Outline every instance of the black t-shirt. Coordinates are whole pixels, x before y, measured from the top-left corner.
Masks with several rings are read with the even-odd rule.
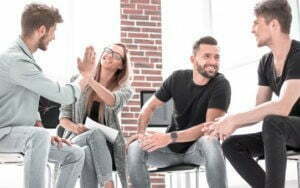
[[[273,54],[269,53],[263,56],[260,62],[258,69],[258,75],[259,85],[264,86],[269,86],[276,95],[279,96],[281,88],[284,82],[285,81],[291,79],[300,79],[300,42],[298,41],[293,40],[286,60],[284,66],[281,76],[277,77],[276,74],[274,65]],[[300,116],[300,103],[299,98],[298,100],[294,105],[289,115],[296,116]]]
[[[196,85],[193,81],[193,75],[192,70],[180,70],[175,72],[168,78],[164,82],[160,89],[154,94],[160,101],[166,102],[172,98],[174,102],[174,111],[173,111],[171,123],[168,128],[167,132],[182,130],[187,129],[198,124],[202,123],[206,121],[206,113],[208,108],[217,108],[222,110],[227,111],[230,103],[231,92],[230,85],[226,78],[222,74],[218,73],[216,77],[211,79],[207,84],[202,86]],[[178,143],[170,144],[169,147],[172,151],[179,153],[183,153],[195,142],[189,142],[185,143]]]

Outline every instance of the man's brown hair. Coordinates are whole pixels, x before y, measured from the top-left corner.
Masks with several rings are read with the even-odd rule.
[[[204,37],[203,37],[196,41],[193,46],[193,54],[196,55],[198,50],[199,50],[200,45],[203,44],[214,45],[218,45],[218,43],[216,39],[210,36],[206,36]]]
[[[57,8],[46,6],[48,5],[33,3],[26,5],[26,6],[22,14],[21,21],[22,32],[22,36],[29,36],[37,29],[43,25],[45,26],[47,31],[48,31],[50,27],[54,26],[56,23],[60,23],[64,22]]]
[[[266,23],[270,23],[273,19],[276,19],[279,23],[281,27],[281,31],[284,33],[289,34],[292,20],[292,17],[291,8],[287,0],[264,0],[256,5],[254,10],[256,17],[261,16],[266,19]]]

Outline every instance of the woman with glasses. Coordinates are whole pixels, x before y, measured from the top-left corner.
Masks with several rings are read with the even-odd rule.
[[[122,108],[128,101],[132,94],[129,84],[129,65],[126,47],[122,44],[117,43],[103,49],[103,51],[96,69],[95,76],[88,81],[88,86],[82,93],[80,97],[75,104],[71,105],[62,106],[60,117],[60,126],[65,129],[63,134],[65,138],[70,138],[72,142],[85,148],[85,162],[80,179],[81,188],[97,188],[99,184],[107,188],[113,188],[112,172],[115,168],[118,173],[123,187],[127,187],[125,156],[125,144],[118,118],[118,114]],[[89,129],[84,125],[87,117],[95,121],[120,131],[114,143],[108,141],[100,129]]]

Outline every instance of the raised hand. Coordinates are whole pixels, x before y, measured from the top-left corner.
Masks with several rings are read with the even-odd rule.
[[[89,78],[93,76],[95,71],[96,65],[96,60],[95,56],[96,56],[94,48],[92,46],[88,46],[85,50],[84,56],[82,60],[78,57],[77,60],[77,66],[80,73],[84,78]]]

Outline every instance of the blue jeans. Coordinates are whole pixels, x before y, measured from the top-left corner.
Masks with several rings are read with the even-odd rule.
[[[224,158],[221,149],[219,141],[215,138],[210,137],[206,136],[202,136],[202,137],[195,141],[195,143],[188,149],[186,153],[174,153],[167,147],[159,149],[150,153],[141,149],[138,141],[133,142],[128,149],[128,154],[129,172],[131,183],[134,188],[150,188],[150,183],[149,176],[146,165],[148,165],[161,168],[183,163],[188,164],[195,164],[200,165],[204,164],[206,168],[206,176],[208,184],[210,188],[223,188],[227,187],[227,182],[225,164]]]
[[[71,188],[75,187],[76,181],[81,171],[83,165],[84,159],[84,152],[81,148],[74,146],[67,146],[65,145],[61,148],[50,144],[50,136],[47,130],[43,128],[32,127],[26,126],[21,126],[17,127],[13,127],[9,133],[0,139],[0,152],[21,152],[25,154],[24,159],[24,188],[45,188],[45,177],[46,165],[47,161],[54,162],[60,164],[60,174],[57,180],[56,188]]]
[[[112,158],[104,135],[100,129],[92,129],[79,135],[73,138],[72,141],[84,149],[85,153],[85,160],[84,165],[82,170],[80,182],[81,188],[98,188],[99,183],[102,187],[107,181],[112,181]]]

